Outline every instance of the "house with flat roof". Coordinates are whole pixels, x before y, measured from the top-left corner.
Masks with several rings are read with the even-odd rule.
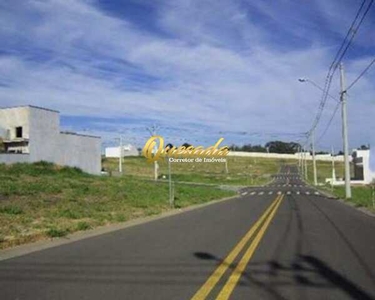
[[[101,170],[101,139],[100,137],[60,131],[60,118],[59,111],[29,105],[17,107],[0,108],[0,136],[2,143],[0,158],[0,163],[4,163],[9,164],[19,162],[27,162],[48,161],[63,166],[77,167],[88,173],[95,174],[100,174]]]

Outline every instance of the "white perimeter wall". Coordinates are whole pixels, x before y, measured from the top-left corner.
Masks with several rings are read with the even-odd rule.
[[[228,155],[228,156],[249,157],[269,158],[282,159],[299,159],[299,158],[301,154],[300,153],[292,154],[286,154],[270,153],[248,152],[234,151],[230,151]],[[332,157],[329,155],[316,155],[316,160],[325,161],[331,161]],[[335,161],[344,161],[344,157],[341,155],[337,156],[335,156]],[[306,159],[308,160],[312,160],[312,156],[308,153],[306,153]],[[351,161],[351,156],[350,159]]]
[[[17,163],[26,163],[30,162],[30,155],[28,154],[21,154],[5,153],[1,153],[0,156],[0,163],[10,164]]]

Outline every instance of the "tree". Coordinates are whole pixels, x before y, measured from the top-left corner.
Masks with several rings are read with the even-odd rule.
[[[359,150],[369,150],[370,148],[370,147],[365,145],[361,145],[359,148]]]
[[[233,144],[228,148],[233,151],[253,152],[267,152],[266,148],[261,145],[254,145],[254,146],[250,144],[246,144],[242,146],[237,146]]]
[[[267,143],[266,142],[265,146],[259,145],[245,144],[242,146],[232,145],[228,148],[233,151],[255,152],[267,153],[265,152],[276,153],[289,153],[293,154],[299,151],[300,144],[293,142],[272,141]]]
[[[328,152],[324,151],[319,151],[315,152],[316,155],[320,155],[329,154]]]
[[[288,154],[292,154],[297,153],[300,147],[300,144],[293,142],[273,141],[271,141],[267,143],[266,142],[265,147],[268,148],[270,153],[278,153],[282,154],[283,153]]]
[[[0,136],[0,153],[3,152],[5,152],[5,146],[3,142],[3,140]]]
[[[169,150],[173,148],[173,144],[169,143],[168,143],[165,148],[167,153],[169,152]]]

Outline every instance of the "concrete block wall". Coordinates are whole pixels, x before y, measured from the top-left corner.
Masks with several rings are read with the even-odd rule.
[[[30,124],[30,137],[29,144],[30,156],[30,160],[33,162],[41,161],[42,160],[56,163],[56,159],[59,154],[57,146],[59,138],[59,113],[56,111],[31,107],[29,108],[30,114],[29,118]]]
[[[63,132],[59,134],[59,142],[56,148],[58,152],[56,156],[56,163],[60,165],[65,165],[80,168],[86,172],[93,174],[100,174],[101,170],[101,142],[100,138],[69,133],[63,133]]]

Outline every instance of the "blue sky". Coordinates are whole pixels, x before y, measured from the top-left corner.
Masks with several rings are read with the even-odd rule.
[[[361,2],[357,0],[274,1],[216,0],[179,0],[167,1],[125,0],[121,1],[79,0],[3,0],[0,4],[0,106],[31,104],[56,109],[61,112],[63,129],[94,133],[102,136],[105,145],[114,143],[120,133],[130,142],[142,146],[148,135],[146,127],[156,123],[160,128],[159,133],[176,145],[186,141],[204,145],[211,144],[221,137],[225,138],[224,144],[261,143],[277,139],[296,142],[311,127],[322,94],[311,85],[298,83],[298,77],[306,77],[322,85],[329,66]],[[351,148],[370,143],[375,144],[375,67],[350,91],[348,100],[350,144]],[[375,7],[368,15],[344,61],[349,84],[375,55]],[[318,145],[318,149],[341,149],[341,129],[338,113],[330,129]],[[317,133],[322,132],[335,106],[334,101],[329,100]],[[331,95],[338,96],[339,80],[337,74],[333,80]]]

